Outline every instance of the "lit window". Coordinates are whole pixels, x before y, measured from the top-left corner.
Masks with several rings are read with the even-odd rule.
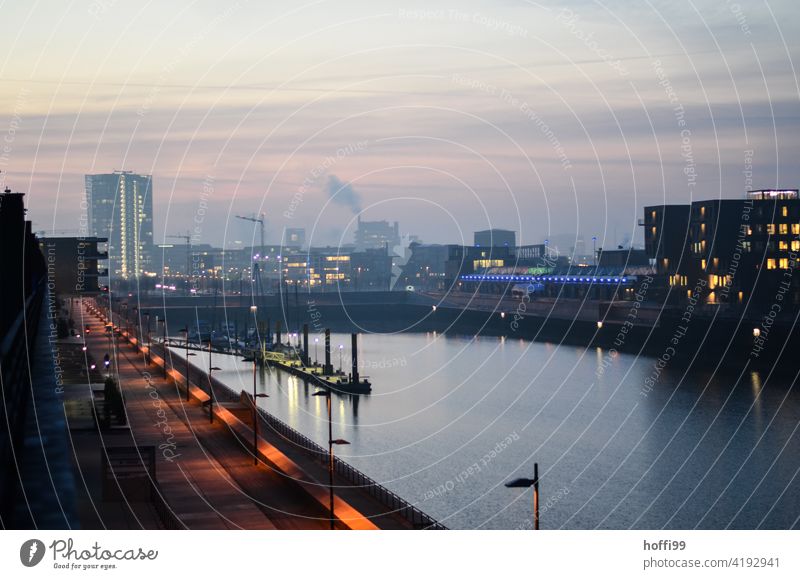
[[[787,217],[788,215],[788,208],[787,206],[783,206],[782,209],[782,215],[783,217]]]
[[[706,269],[707,267],[707,263],[705,259],[702,259],[701,262],[701,269]]]
[[[800,251],[800,240],[793,240],[791,243],[791,250],[794,251]]]
[[[782,224],[779,224],[779,233],[783,235],[789,234],[788,233],[788,224],[784,223],[780,223]]]
[[[800,235],[800,224],[798,223],[794,223],[792,224],[791,225],[791,233],[796,235]]]
[[[774,258],[770,258],[768,259],[767,260],[767,269],[770,270],[776,269],[776,261]]]
[[[767,224],[767,233],[771,235],[774,235],[776,230],[774,222],[769,224]]]
[[[788,250],[788,243],[785,241],[779,241],[779,250]]]
[[[781,269],[789,269],[789,262],[788,258],[780,258],[779,263],[780,270]]]

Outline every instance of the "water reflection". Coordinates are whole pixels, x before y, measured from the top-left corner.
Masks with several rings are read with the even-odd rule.
[[[722,373],[677,370],[667,364],[650,390],[644,387],[656,361],[625,354],[509,339],[431,334],[367,335],[359,339],[361,370],[375,384],[371,396],[334,395],[333,431],[353,444],[342,449],[345,459],[454,528],[526,528],[532,512],[528,499],[502,486],[512,476],[529,476],[535,461],[542,470],[542,502],[553,497],[542,520],[543,528],[654,528],[791,527],[800,513],[800,495],[796,473],[800,465],[800,440],[795,431],[800,418],[800,404],[791,378],[764,375],[741,368],[725,368]],[[316,387],[278,371],[259,371],[258,390],[271,396],[258,404],[320,444],[327,441],[325,401],[312,395]],[[233,388],[250,390],[248,368],[217,355],[213,362],[224,369],[216,376]],[[344,336],[334,336],[332,343],[350,344]],[[510,435],[514,442],[497,448]]]

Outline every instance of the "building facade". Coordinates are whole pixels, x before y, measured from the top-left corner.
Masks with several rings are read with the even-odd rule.
[[[477,247],[507,247],[514,248],[516,245],[516,231],[497,229],[487,229],[489,230],[478,231],[474,232],[474,245]]]
[[[400,245],[399,225],[396,221],[392,223],[385,221],[362,221],[359,216],[355,233],[355,247],[357,251],[363,251],[369,249],[380,249],[388,247],[389,251],[393,251],[396,246]]]
[[[706,305],[728,304],[763,309],[774,303],[800,304],[800,277],[796,266],[797,256],[800,251],[800,201],[797,190],[751,190],[743,200],[717,199],[694,202],[690,205],[645,207],[644,221],[646,249],[650,258],[655,260],[658,273],[666,278],[672,301],[695,300]]]
[[[152,261],[153,249],[153,218],[152,177],[148,175],[141,175],[128,171],[116,171],[109,174],[85,175],[86,196],[92,236],[108,239],[109,266],[111,275],[125,280],[137,278],[147,273],[154,273]]]

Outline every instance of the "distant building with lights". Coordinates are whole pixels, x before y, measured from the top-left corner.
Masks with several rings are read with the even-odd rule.
[[[304,228],[286,228],[284,231],[283,245],[286,247],[301,248],[306,244],[306,232]]]
[[[743,199],[716,199],[693,202],[689,205],[661,205],[645,207],[643,221],[646,251],[655,264],[658,274],[664,278],[672,301],[696,300],[705,305],[730,304],[755,308],[774,303],[800,305],[800,277],[797,266],[797,257],[800,252],[800,200],[797,189],[766,189],[749,191]]]
[[[153,246],[153,218],[152,177],[148,175],[141,175],[128,171],[116,171],[109,174],[85,175],[86,197],[91,233],[95,237],[108,239],[109,266],[111,275],[125,280],[134,279],[153,270],[152,264]]]
[[[487,229],[489,230],[478,231],[474,232],[474,245],[477,247],[507,247],[514,248],[516,245],[516,231],[497,229]]]
[[[399,223],[396,221],[392,223],[385,221],[362,221],[359,216],[355,233],[355,250],[362,251],[369,249],[380,249],[387,247],[390,252],[400,244]]]

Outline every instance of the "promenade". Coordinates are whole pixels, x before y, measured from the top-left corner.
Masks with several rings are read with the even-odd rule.
[[[90,327],[86,338],[88,356],[99,366],[110,345],[111,371],[122,386],[131,437],[135,445],[156,447],[156,483],[180,528],[309,529],[328,529],[329,525],[327,474],[324,465],[262,425],[259,440],[259,465],[254,465],[252,450],[252,415],[249,400],[218,400],[214,405],[214,422],[209,422],[207,394],[194,384],[207,384],[205,373],[190,364],[190,394],[188,403],[185,388],[185,360],[168,354],[167,366],[169,377],[164,379],[163,349],[155,349],[149,364],[133,337],[124,332],[111,343],[104,331],[105,321],[85,304],[81,309],[81,327]],[[412,524],[357,487],[337,481],[335,496],[337,529],[410,529]]]
[[[122,386],[131,438],[134,444],[156,447],[156,479],[165,501],[182,527],[192,529],[323,529],[328,527],[327,512],[306,498],[301,490],[267,467],[256,467],[238,443],[225,432],[225,427],[217,421],[211,425],[199,402],[187,403],[174,384],[165,380],[162,373],[154,366],[146,367],[143,355],[122,340],[118,340],[116,355],[111,352],[113,374]],[[109,343],[104,331],[104,323],[84,306],[80,327],[89,327],[91,331],[85,335],[88,355],[97,365],[101,365]]]

